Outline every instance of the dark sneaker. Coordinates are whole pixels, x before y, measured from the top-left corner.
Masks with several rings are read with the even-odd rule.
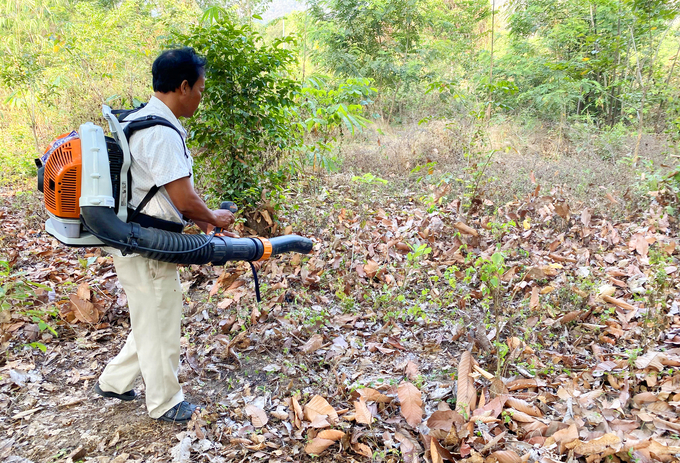
[[[130,401],[135,399],[136,395],[135,391],[131,390],[124,393],[120,394],[113,392],[107,391],[103,391],[100,387],[98,381],[94,387],[94,391],[99,395],[103,397],[110,398],[114,398],[125,401]]]
[[[191,419],[192,415],[196,410],[200,410],[200,407],[185,401],[183,401],[173,407],[160,417],[157,420],[178,423],[188,423]]]

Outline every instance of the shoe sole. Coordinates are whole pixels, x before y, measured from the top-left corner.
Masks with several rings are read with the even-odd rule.
[[[180,424],[186,424],[190,422],[191,420],[191,418],[184,420],[175,420],[161,416],[155,420],[171,423]]]
[[[194,413],[201,410],[201,407],[194,405],[189,405],[192,406],[191,413],[188,418],[178,419],[172,418],[165,415],[165,414],[155,420],[173,423],[184,424],[189,423]],[[186,403],[185,401],[181,403]]]
[[[136,395],[134,391],[130,391],[126,394],[132,393],[130,395],[120,394],[108,391],[103,391],[97,382],[94,387],[94,391],[99,395],[106,398],[115,398],[124,401],[131,401],[135,399]]]

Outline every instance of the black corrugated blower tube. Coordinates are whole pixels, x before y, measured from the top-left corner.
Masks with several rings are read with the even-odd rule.
[[[143,227],[136,223],[125,223],[118,218],[113,209],[105,207],[86,206],[81,208],[81,221],[86,229],[106,244],[120,250],[124,253],[136,253],[151,259],[178,264],[207,264],[222,265],[228,261],[247,261],[251,262],[259,260],[268,252],[263,241],[257,238],[233,238],[210,235],[190,235]],[[296,252],[306,254],[311,252],[313,244],[310,239],[296,235],[287,235],[266,240],[271,244],[271,256],[289,252]]]

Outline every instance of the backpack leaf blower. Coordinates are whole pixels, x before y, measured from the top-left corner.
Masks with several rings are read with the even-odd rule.
[[[71,246],[109,246],[121,250],[123,254],[136,253],[151,259],[180,264],[207,264],[222,265],[228,261],[261,261],[280,254],[289,252],[310,253],[313,245],[310,239],[295,234],[272,238],[233,238],[215,235],[189,235],[181,233],[181,224],[152,218],[139,213],[140,206],[133,212],[127,208],[131,190],[129,138],[134,131],[157,125],[167,125],[165,119],[150,117],[130,121],[123,130],[120,120],[114,114],[123,112],[123,120],[132,111],[113,111],[105,104],[102,110],[113,137],[105,136],[102,128],[90,122],[81,125],[78,131],[63,135],[52,143],[41,158],[36,160],[38,167],[38,189],[44,193],[44,203],[50,217],[45,224],[46,231],[62,243]]]

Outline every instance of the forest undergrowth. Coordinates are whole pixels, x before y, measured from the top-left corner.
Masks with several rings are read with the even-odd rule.
[[[306,173],[267,201],[276,207],[281,229],[307,236],[315,242],[312,255],[284,255],[267,262],[260,271],[263,303],[256,304],[252,277],[246,263],[221,267],[192,265],[180,269],[185,296],[180,380],[189,399],[206,407],[187,427],[160,424],[147,417],[142,398],[126,404],[97,397],[91,388],[108,360],[117,353],[129,331],[127,300],[117,280],[111,259],[96,248],[67,249],[44,232],[41,199],[31,185],[2,191],[0,207],[2,250],[0,332],[2,336],[0,367],[0,459],[17,462],[94,461],[98,462],[373,461],[557,462],[562,461],[677,461],[680,452],[677,437],[680,427],[680,300],[678,296],[678,225],[663,194],[641,192],[639,169],[593,151],[572,152],[506,132],[491,137],[492,159],[477,163],[449,148],[456,145],[431,134],[439,129],[433,124],[399,136],[383,134],[340,147],[344,166],[340,173]],[[664,143],[650,137],[647,158],[663,163]],[[241,220],[236,229],[249,233]]]

